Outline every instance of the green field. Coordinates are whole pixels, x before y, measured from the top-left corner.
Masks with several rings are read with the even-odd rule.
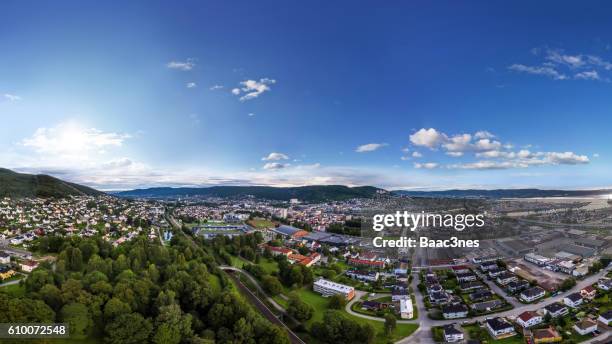
[[[248,224],[253,227],[257,229],[273,228],[277,225],[275,223],[269,220],[260,218],[257,218],[247,221]]]
[[[0,287],[0,292],[4,292],[13,296],[17,297],[21,297],[25,295],[25,286],[21,286],[20,284],[11,284],[13,285],[3,286],[5,287]]]

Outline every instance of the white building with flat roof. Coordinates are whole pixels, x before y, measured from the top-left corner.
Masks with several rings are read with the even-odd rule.
[[[408,299],[401,299],[400,302],[400,317],[403,319],[411,319],[413,316],[413,306],[412,301],[409,297]]]
[[[321,278],[313,283],[313,290],[319,293],[323,296],[326,297],[334,295],[339,294],[344,296],[346,300],[350,300],[354,297],[355,293],[355,289],[353,287],[337,283]]]

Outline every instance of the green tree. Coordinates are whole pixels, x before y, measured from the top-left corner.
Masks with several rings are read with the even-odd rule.
[[[87,308],[85,305],[78,303],[71,303],[62,307],[60,314],[60,319],[61,321],[69,324],[70,334],[73,335],[80,336],[86,333],[86,330],[92,325],[92,320]]]
[[[396,327],[396,318],[393,314],[389,313],[388,312],[385,316],[385,323],[384,325],[385,333],[388,337],[389,336],[395,331]]]
[[[288,314],[294,318],[299,321],[304,321],[309,320],[312,316],[314,312],[314,308],[306,303],[304,303],[296,294],[290,295],[287,310]]]
[[[347,303],[345,298],[341,295],[337,294],[332,296],[329,299],[329,308],[332,309],[343,309]]]
[[[269,294],[273,296],[280,294],[282,290],[282,286],[280,282],[276,277],[272,276],[264,276],[262,280],[262,284],[265,291]]]
[[[152,331],[152,325],[150,320],[146,319],[141,315],[137,313],[131,313],[127,314],[123,314],[118,317],[107,325],[105,329],[106,334],[105,341],[109,344],[138,344],[147,343]]]

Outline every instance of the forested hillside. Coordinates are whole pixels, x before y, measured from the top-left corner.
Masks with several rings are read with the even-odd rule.
[[[0,323],[31,322],[63,322],[70,323],[71,338],[87,338],[94,341],[114,344],[145,343],[168,344],[191,343],[245,343],[284,344],[289,343],[286,333],[260,316],[233,288],[226,276],[218,269],[214,258],[202,249],[181,236],[174,236],[171,246],[162,246],[143,237],[115,248],[102,239],[82,239],[76,238],[59,241],[45,236],[38,247],[50,254],[58,253],[56,263],[44,263],[32,273],[25,283],[25,295],[20,297],[0,292]]]

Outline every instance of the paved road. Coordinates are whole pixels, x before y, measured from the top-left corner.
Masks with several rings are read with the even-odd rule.
[[[20,281],[26,279],[24,278],[26,277],[15,280],[11,280],[11,281],[0,284],[0,288],[3,287],[11,285],[18,284]]]

